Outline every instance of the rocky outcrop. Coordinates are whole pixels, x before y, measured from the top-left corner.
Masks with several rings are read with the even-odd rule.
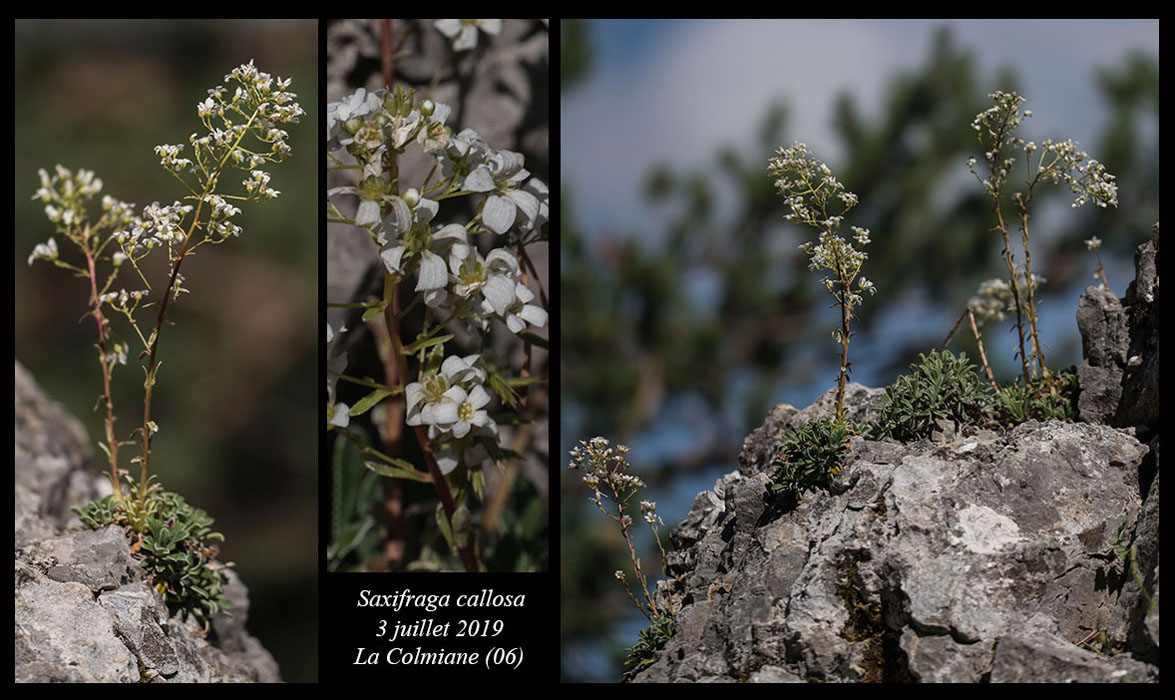
[[[1159,418],[1159,277],[1158,272],[1159,226],[1156,222],[1152,230],[1152,240],[1138,246],[1135,257],[1136,278],[1128,287],[1125,298],[1120,300],[1108,290],[1100,287],[1087,287],[1080,300],[1077,315],[1078,326],[1081,333],[1084,362],[1077,368],[1081,390],[1078,407],[1081,420],[1124,427],[1137,426],[1157,427]]]
[[[1105,290],[1087,289],[1078,315],[1085,353],[1081,376],[1081,423],[1027,421],[1005,433],[943,424],[931,439],[906,444],[853,437],[849,459],[828,489],[808,493],[798,503],[781,505],[769,495],[771,464],[786,431],[816,417],[832,417],[833,390],[807,409],[778,405],[744,443],[738,468],[697,497],[688,516],[673,533],[668,580],[658,584],[660,603],[678,610],[676,634],[635,682],[679,681],[1158,682],[1159,678],[1159,573],[1158,294],[1156,226],[1154,240],[1141,247],[1125,306]],[[850,384],[845,406],[855,421],[870,420],[883,391]]]
[[[146,574],[133,556],[125,535],[115,526],[97,532],[82,528],[70,509],[99,495],[101,483],[87,468],[90,452],[83,427],[39,389],[31,375],[18,362],[15,367],[15,676],[16,682],[146,682],[280,682],[278,665],[260,643],[245,631],[248,607],[247,590],[232,571],[225,595],[232,601],[232,615],[215,617],[211,634],[206,635],[195,620],[170,615],[161,595],[147,583]]]

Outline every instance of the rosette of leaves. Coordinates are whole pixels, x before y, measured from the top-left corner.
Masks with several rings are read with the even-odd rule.
[[[831,419],[821,418],[809,421],[799,428],[788,431],[784,437],[784,444],[772,464],[775,468],[770,487],[772,493],[792,496],[798,499],[805,491],[820,487],[827,487],[840,471],[848,451],[848,439],[857,431],[851,422],[839,423]]]
[[[1078,391],[1078,378],[1074,368],[1070,368],[1035,379],[1026,386],[1018,381],[1000,388],[994,397],[993,410],[996,420],[1006,426],[1015,425],[1031,419],[1043,421],[1051,420],[1072,421],[1075,415],[1076,399]]]
[[[929,437],[939,420],[948,420],[960,425],[981,423],[987,420],[992,400],[990,389],[980,378],[965,353],[955,355],[949,351],[932,350],[929,354],[920,354],[918,363],[910,364],[910,373],[899,377],[886,391],[882,400],[878,416],[872,425],[872,435],[879,439],[887,436],[903,442]]]
[[[638,642],[628,650],[624,663],[623,680],[629,681],[644,668],[654,662],[656,652],[664,646],[674,634],[676,629],[676,620],[673,614],[665,613],[654,619],[650,627],[641,631],[638,636]]]
[[[145,529],[140,533],[130,523],[124,501],[116,503],[111,495],[74,510],[85,525],[93,529],[114,525],[124,527],[136,543],[131,549],[149,575],[149,582],[161,593],[172,614],[178,611],[196,616],[206,631],[215,613],[227,610],[231,603],[222,594],[228,578],[224,571],[228,566],[217,561],[218,543],[223,542],[223,535],[212,530],[213,519],[203,510],[192,507],[177,493],[154,489],[148,497],[150,515],[145,517]]]

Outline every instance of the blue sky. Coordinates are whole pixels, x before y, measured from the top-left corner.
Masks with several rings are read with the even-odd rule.
[[[879,114],[879,100],[892,74],[920,66],[929,54],[936,29],[950,25],[958,45],[973,53],[981,79],[993,80],[999,67],[1014,68],[1035,118],[1025,126],[1026,137],[1062,135],[1090,148],[1106,119],[1095,82],[1097,68],[1117,67],[1131,50],[1159,56],[1159,20],[939,20],[593,20],[593,70],[587,80],[562,96],[562,178],[575,197],[575,214],[589,236],[602,230],[619,233],[656,229],[640,196],[642,180],[654,162],[680,167],[707,164],[721,144],[748,145],[770,101],[784,97],[791,108],[788,137],[803,140],[835,168],[840,152],[829,126],[834,96],[849,90],[866,118]]]

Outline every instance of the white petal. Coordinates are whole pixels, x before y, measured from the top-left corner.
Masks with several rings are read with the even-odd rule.
[[[483,222],[494,232],[500,234],[507,232],[514,223],[517,210],[516,203],[507,197],[496,195],[489,195],[482,211]]]
[[[463,186],[465,190],[476,192],[489,192],[495,190],[497,186],[489,169],[484,166],[480,166],[467,176]]]
[[[407,410],[412,411],[424,396],[424,385],[418,382],[411,382],[405,389],[405,393],[407,401]]]
[[[489,403],[491,398],[482,386],[476,385],[470,393],[465,401],[476,409],[480,409]]]
[[[430,404],[426,406],[422,413],[423,421],[433,425],[444,426],[453,424],[458,421],[457,403],[450,400],[445,400],[438,403]]]
[[[355,225],[362,227],[369,226],[380,222],[380,210],[379,203],[374,200],[361,200],[355,216]]]
[[[491,275],[481,292],[495,314],[503,315],[515,299],[514,291],[515,287],[514,283],[505,277],[498,275]]]
[[[443,397],[453,402],[455,407],[466,400],[468,395],[465,389],[460,386],[453,386],[444,392]]]
[[[500,269],[505,270],[515,276],[520,270],[516,257],[513,252],[506,248],[496,248],[489,253],[486,258],[487,267],[491,269]]]
[[[457,453],[453,450],[443,450],[434,454],[434,456],[438,467],[442,473],[446,475],[454,471],[458,465]]]
[[[434,240],[452,239],[464,243],[467,239],[465,227],[460,224],[450,224],[445,226],[433,233]],[[468,255],[462,255],[463,258]]]
[[[533,305],[525,305],[519,315],[523,319],[535,327],[542,327],[546,325],[548,320],[548,312],[539,306]]]
[[[408,206],[401,198],[394,196],[389,196],[384,199],[392,206],[392,211],[383,221],[384,228],[396,235],[402,234],[410,230],[412,226],[412,211]]]
[[[331,418],[330,423],[331,424],[341,428],[346,428],[349,424],[349,408],[347,404],[339,402],[334,405],[333,417]]]
[[[439,19],[434,22],[435,28],[447,37],[451,38],[460,32],[462,25],[460,19]]]
[[[388,271],[395,274],[403,274],[404,272],[400,266],[405,249],[402,245],[389,248],[386,248],[381,251],[380,256]]]
[[[448,280],[448,274],[444,259],[429,251],[423,251],[418,281],[415,291],[438,289],[444,288]]]
[[[510,198],[522,211],[528,224],[534,222],[539,213],[539,201],[535,196],[528,192],[515,189],[506,191],[506,196]]]
[[[428,223],[434,218],[439,208],[439,202],[426,198],[421,198],[415,208],[414,214],[416,222],[421,223]]]

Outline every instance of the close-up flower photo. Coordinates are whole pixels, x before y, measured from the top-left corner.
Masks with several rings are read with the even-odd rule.
[[[334,20],[327,24],[326,190],[323,194],[328,220],[326,425],[331,474],[327,567],[331,572],[535,572],[548,570],[548,289],[548,28],[540,20],[384,20]]]
[[[313,202],[319,170],[318,21],[16,21],[15,259],[16,449],[16,681],[21,682],[269,682],[316,680],[317,591],[317,445],[313,438],[317,369],[317,207]]]

